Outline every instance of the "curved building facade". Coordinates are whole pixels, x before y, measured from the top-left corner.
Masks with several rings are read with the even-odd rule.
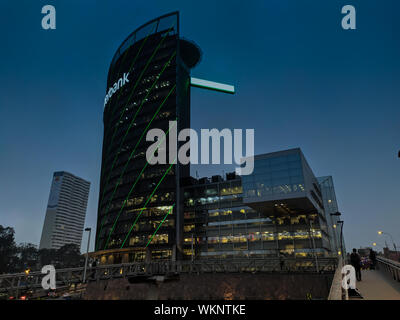
[[[104,132],[96,240],[96,252],[101,258],[103,263],[114,263],[163,259],[176,259],[181,250],[183,218],[181,203],[180,179],[189,175],[189,165],[180,165],[170,159],[172,163],[150,165],[146,159],[146,149],[155,142],[145,141],[148,131],[157,127],[166,133],[165,140],[159,143],[160,148],[165,144],[167,156],[171,144],[178,143],[176,137],[168,135],[174,131],[169,129],[171,123],[175,125],[177,131],[190,127],[190,69],[196,65],[200,58],[200,50],[192,43],[179,37],[179,13],[175,12],[150,21],[133,32],[120,46],[114,56],[109,69],[104,104]]]

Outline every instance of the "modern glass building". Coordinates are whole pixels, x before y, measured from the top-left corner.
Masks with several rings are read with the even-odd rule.
[[[295,254],[304,254],[314,251],[321,255],[330,253],[331,247],[327,223],[320,185],[317,180],[300,149],[296,148],[288,150],[255,156],[255,169],[253,174],[243,177],[243,203],[264,214],[275,218],[277,228],[277,232],[283,232],[288,235],[279,244],[279,250],[286,250]],[[301,237],[307,234],[310,236]]]
[[[332,252],[341,252],[343,246],[344,255],[345,253],[345,249],[343,235],[341,232],[342,227],[340,223],[340,216],[336,215],[338,212],[338,205],[336,197],[334,185],[332,176],[324,176],[322,177],[318,177],[317,179],[321,188],[321,191],[323,196],[323,200],[326,216],[328,223],[328,231],[332,240],[331,243],[331,248]]]
[[[149,130],[157,127],[166,133],[165,141],[159,141],[157,153],[165,150],[168,156],[171,144],[177,144],[177,139],[169,134],[171,121],[177,121],[176,130],[190,127],[190,69],[196,65],[200,59],[200,50],[192,42],[179,38],[179,14],[175,12],[150,21],[137,29],[124,40],[114,55],[109,69],[104,104],[104,131],[96,242],[96,250],[103,263],[113,263],[154,259],[176,259],[182,249],[178,246],[182,242],[183,212],[180,190],[180,179],[189,175],[189,166],[177,164],[175,159],[168,159],[171,164],[160,164],[150,165],[146,160],[146,150],[151,143],[146,141],[146,136]]]
[[[323,195],[319,184],[300,149],[293,149],[255,156],[253,174],[240,177],[230,174],[223,182],[221,178],[194,180],[184,188],[185,204],[184,246],[185,257],[189,259],[192,255],[195,259],[217,258],[256,257],[262,258],[273,257],[304,257],[327,256],[332,254],[331,239],[325,212]]]
[[[200,61],[201,52],[195,44],[180,37],[178,11],[150,21],[137,29],[125,39],[115,53],[109,69],[104,102],[104,131],[95,254],[103,264],[164,259],[168,260],[252,256],[260,257],[328,255],[332,250],[321,188],[299,148],[256,156],[254,174],[240,177],[230,173],[225,180],[218,176],[198,180],[191,178],[189,165],[178,164],[174,156],[168,157],[172,146],[180,147],[184,142],[178,142],[171,125],[177,132],[190,127],[190,85],[197,86],[234,94],[234,87],[190,77],[191,70]],[[145,154],[152,143],[158,144],[156,155],[163,152],[167,154],[169,164],[149,164]],[[160,129],[166,133],[165,137],[151,142],[145,140],[150,129]]]
[[[243,195],[241,178],[234,173],[230,173],[224,181],[221,176],[215,176],[210,179],[204,178],[199,180],[193,179],[189,181],[184,189],[185,208],[184,215],[185,220],[184,229],[184,253],[186,259],[237,258],[253,256],[266,257],[276,254],[276,247],[268,241],[273,234],[274,228],[272,220],[259,212],[243,204]]]
[[[40,242],[39,249],[58,249],[67,244],[75,244],[80,248],[81,244],[90,186],[90,182],[64,171],[54,173],[49,197],[43,229]]]

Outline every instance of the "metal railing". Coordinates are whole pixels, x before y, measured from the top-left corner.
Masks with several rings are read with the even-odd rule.
[[[389,273],[390,273],[394,280],[396,280],[400,282],[400,262],[396,262],[396,261],[381,257],[377,257],[377,261],[379,265],[380,268]]]
[[[103,279],[123,277],[140,276],[167,275],[175,274],[198,273],[222,273],[261,272],[316,272],[315,260],[310,258],[304,259],[273,259],[262,259],[224,260],[211,260],[187,261],[164,261],[145,263],[135,263],[115,265],[104,265],[96,268],[96,279]],[[319,268],[320,272],[334,272],[336,268],[337,260],[334,258],[319,258]]]
[[[0,275],[0,293],[8,292],[10,295],[18,296],[19,292],[22,291],[41,289],[42,287],[41,281],[45,275],[38,271],[34,272],[10,274],[4,274]],[[69,286],[74,283],[78,283],[82,282],[83,276],[84,267],[79,267],[75,268],[60,269],[56,270],[56,288]]]
[[[96,281],[123,278],[144,277],[150,278],[158,276],[173,276],[181,274],[222,273],[242,273],[246,272],[255,273],[259,272],[308,273],[317,273],[317,269],[313,258],[294,259],[290,258],[281,259],[277,258],[271,258],[269,259],[216,260],[180,261],[135,262],[131,263],[108,265],[100,265],[94,268],[88,268],[87,273],[87,281]],[[41,282],[44,275],[40,272],[30,272],[28,275],[24,273],[0,275],[0,292],[11,292],[17,296],[19,291],[24,290],[32,290],[41,288]],[[56,270],[56,286],[61,287],[83,282],[84,267],[61,269]],[[318,263],[318,273],[322,272],[333,273],[337,267],[337,258],[319,258]]]

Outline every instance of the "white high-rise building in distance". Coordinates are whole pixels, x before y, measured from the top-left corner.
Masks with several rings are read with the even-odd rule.
[[[54,172],[46,213],[39,249],[58,249],[66,244],[77,244],[80,250],[86,213],[90,184],[91,183],[70,173],[64,171]]]

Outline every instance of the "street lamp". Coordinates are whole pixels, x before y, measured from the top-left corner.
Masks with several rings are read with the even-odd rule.
[[[343,224],[342,224],[341,228],[340,241],[340,253],[343,257],[343,251],[342,240],[342,236]],[[336,216],[338,217],[342,215],[341,214],[340,212],[336,212],[334,213],[330,213],[330,215],[331,217]],[[333,228],[336,228],[338,223],[342,223],[344,222],[337,219],[336,224],[333,224]],[[335,240],[336,243],[336,232],[334,232]]]
[[[318,258],[317,256],[315,243],[314,236],[314,231],[313,227],[312,220],[309,220],[310,226],[310,230],[309,234],[311,237],[313,249],[314,254],[315,258],[316,268],[317,273],[319,273],[319,267]],[[312,234],[311,232],[312,230]]]
[[[385,248],[382,244],[375,242],[373,242],[372,245],[374,247],[379,247],[383,249],[384,248]]]
[[[194,237],[192,232],[191,239],[191,260],[193,263],[194,259]]]
[[[344,221],[340,220],[337,221],[338,225],[340,222],[341,226],[340,239],[340,243],[342,256],[344,256],[343,245],[343,229]]]
[[[87,249],[85,261],[84,272],[83,279],[83,283],[85,283],[86,279],[86,275],[88,259],[89,248],[91,235],[91,228],[89,227],[84,229],[86,230],[84,231],[88,231],[89,232],[88,237]]]
[[[396,245],[391,234],[381,231],[378,231],[378,235],[380,235],[384,234],[390,236],[390,237],[392,241],[395,252],[397,253],[397,250]]]

